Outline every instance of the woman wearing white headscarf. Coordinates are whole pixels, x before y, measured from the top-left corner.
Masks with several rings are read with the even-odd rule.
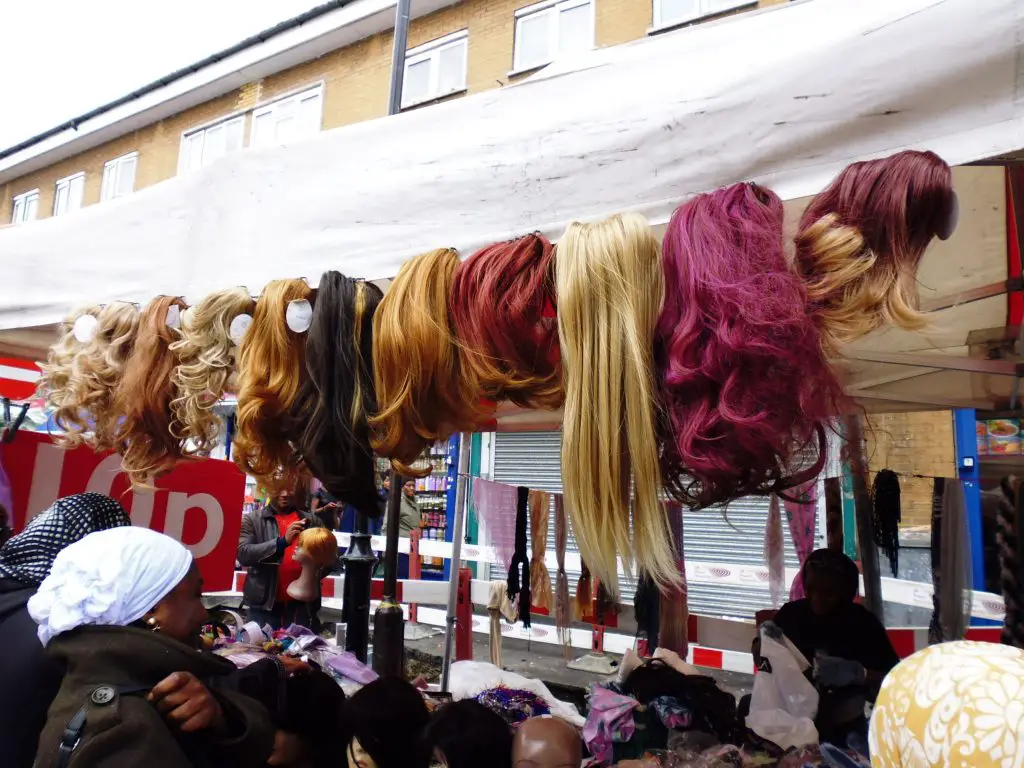
[[[92,532],[130,525],[130,519],[120,504],[111,498],[93,492],[64,497],[29,521],[23,531],[9,539],[0,551],[0,692],[18,691],[18,695],[0,695],[0,760],[5,768],[28,768],[32,765],[40,732],[46,720],[47,711],[59,688],[64,672],[63,665],[45,654],[36,636],[36,625],[28,613],[27,602],[48,574],[55,558],[62,549]]]
[[[199,633],[207,615],[201,601],[202,580],[188,550],[175,540],[147,529],[129,527],[94,533],[64,549],[56,558],[50,573],[27,605],[38,626],[38,637],[50,654],[66,663],[68,670],[40,738],[36,768],[99,768],[144,765],[148,768],[185,768],[189,766],[263,766],[271,754],[275,733],[265,709],[249,698],[226,691],[212,691],[203,683],[232,674],[235,665],[199,648]]]

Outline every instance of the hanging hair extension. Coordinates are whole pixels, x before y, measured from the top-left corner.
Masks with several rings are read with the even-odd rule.
[[[783,209],[781,200],[768,189],[744,182],[696,197],[675,211],[662,242],[666,297],[658,326],[657,353],[666,418],[662,423],[661,469],[667,492],[679,502],[698,509],[744,496],[774,493],[810,480],[820,472],[826,457],[825,423],[840,412],[844,403],[843,386],[824,355],[816,327],[806,313],[806,296],[800,280],[787,268],[783,248]],[[814,446],[817,458],[810,467],[792,467],[795,457]]]
[[[897,474],[889,469],[884,469],[878,472],[872,487],[873,536],[875,545],[885,553],[889,561],[893,577],[898,577],[899,533],[899,527],[901,520],[901,490]]]
[[[186,455],[206,455],[214,448],[221,431],[221,419],[212,411],[227,389],[235,367],[236,347],[230,336],[231,322],[241,314],[252,314],[255,303],[245,288],[237,287],[213,293],[185,313],[182,319],[181,339],[171,344],[171,350],[177,357],[179,363],[172,376],[177,395],[172,402],[171,433],[182,442]]]
[[[77,410],[71,411],[64,407],[69,397],[68,385],[72,378],[72,364],[78,353],[83,350],[87,342],[79,341],[75,333],[75,323],[80,317],[87,316],[97,318],[102,309],[99,305],[74,309],[65,319],[58,332],[58,340],[49,348],[46,362],[39,364],[42,374],[37,386],[37,393],[46,400],[47,407],[57,410],[63,419],[77,414]],[[67,429],[58,421],[62,429]]]
[[[305,377],[304,354],[305,336],[289,329],[286,320],[287,304],[296,300],[312,301],[313,293],[304,279],[274,280],[267,284],[256,304],[252,324],[245,336],[239,352],[238,399],[236,410],[236,430],[233,448],[235,461],[242,470],[256,478],[268,491],[294,485],[299,470],[289,439],[291,432],[290,413]]]
[[[179,313],[188,307],[179,297],[161,296],[151,301],[142,312],[133,351],[126,361],[123,376],[115,393],[113,411],[121,419],[114,429],[114,440],[125,471],[135,487],[152,487],[152,480],[170,471],[182,456],[181,442],[170,433],[171,405],[175,392],[171,376],[176,360],[169,346],[180,337],[180,332],[168,324],[169,315],[175,307]]]
[[[827,350],[834,354],[839,345],[853,341],[888,323],[912,331],[927,326],[926,316],[918,310],[916,275],[922,256],[934,236],[949,237],[955,224],[957,209],[950,167],[933,152],[905,151],[886,158],[851,164],[823,191],[814,198],[801,219],[796,237],[796,266],[807,287],[811,313],[819,327]]]
[[[55,436],[56,442],[67,449],[86,443],[97,450],[106,450],[114,448],[113,433],[118,417],[113,407],[114,395],[123,375],[126,361],[132,351],[139,324],[139,311],[135,305],[127,302],[115,302],[105,306],[99,311],[93,337],[82,346],[72,362],[70,379],[67,383],[62,402],[54,411],[54,421],[64,432]]]
[[[553,267],[554,250],[549,241],[539,234],[531,234],[512,241],[490,246],[475,253],[456,270],[450,302],[451,313],[458,338],[464,349],[464,362],[480,386],[482,395],[494,400],[509,400],[524,408],[556,409],[562,406],[563,392],[559,366]]]
[[[556,494],[554,498],[555,514],[555,551],[558,568],[556,577],[555,600],[555,608],[556,626],[560,643],[568,650],[571,645],[571,634],[569,629],[572,618],[568,579],[565,567],[565,556],[568,538],[568,524],[564,508],[564,497],[560,494]]]
[[[462,363],[463,354],[453,339],[448,307],[448,297],[459,259],[457,251],[442,248],[418,256],[403,264],[373,318],[373,365],[379,411],[369,419],[371,445],[378,454],[389,457],[395,470],[404,475],[416,477],[428,474],[431,468],[415,469],[411,466],[428,446],[439,440],[447,440],[454,432],[473,431],[490,416],[477,399],[478,388],[469,369]]]
[[[661,484],[656,429],[658,419],[652,353],[653,334],[664,292],[657,242],[645,218],[636,214],[621,214],[595,224],[571,223],[559,244],[556,262],[559,332],[565,394],[562,442],[562,464],[566,501],[579,548],[593,573],[614,597],[618,597],[617,554],[621,555],[628,574],[634,561],[662,588],[678,583],[664,511],[658,497]],[[635,491],[632,533],[630,527],[630,479]]]
[[[382,297],[381,291],[374,285],[348,278],[335,270],[322,275],[306,344],[306,369],[309,374],[293,406],[294,422],[299,428],[294,441],[302,459],[313,474],[334,497],[343,499],[368,516],[379,517],[382,511],[376,486],[373,456],[369,443],[366,415],[374,410],[373,395],[371,330],[373,316]]]
[[[549,571],[545,563],[546,546],[550,515],[550,494],[542,491],[532,490],[529,497],[529,514],[531,553],[530,567],[531,581],[531,590],[533,605],[550,613],[555,606]]]
[[[517,601],[520,617],[525,628],[531,627],[530,612],[532,601],[531,588],[530,561],[527,554],[528,506],[530,490],[524,486],[518,486],[515,531],[515,551],[509,566],[507,581],[509,600]]]
[[[581,559],[581,574],[577,584],[574,609],[574,616],[577,621],[583,621],[584,617],[588,616],[592,609],[593,593],[592,576],[586,562]]]

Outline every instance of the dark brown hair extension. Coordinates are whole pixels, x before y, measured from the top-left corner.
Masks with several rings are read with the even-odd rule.
[[[169,346],[180,337],[180,332],[168,324],[169,312],[175,307],[179,313],[188,307],[179,297],[160,296],[150,302],[142,312],[133,350],[126,362],[123,377],[115,393],[114,410],[122,419],[114,430],[114,443],[133,486],[152,487],[152,480],[170,471],[182,455],[181,442],[170,433],[171,403],[176,393],[171,377],[177,361]]]

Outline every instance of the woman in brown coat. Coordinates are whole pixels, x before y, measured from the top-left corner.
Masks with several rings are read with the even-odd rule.
[[[198,635],[207,615],[201,601],[202,580],[188,550],[173,539],[147,529],[128,527],[92,534],[62,551],[28,607],[39,628],[38,635],[48,652],[67,665],[67,672],[43,730],[35,763],[36,768],[110,768],[139,765],[148,768],[188,768],[192,766],[264,766],[271,756],[276,734],[265,709],[247,696],[208,687],[207,683],[231,674],[236,668],[228,661],[198,649]]]

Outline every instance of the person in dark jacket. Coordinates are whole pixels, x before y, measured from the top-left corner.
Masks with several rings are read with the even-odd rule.
[[[130,525],[130,518],[118,502],[101,494],[87,493],[62,498],[28,522],[24,530],[6,542],[0,553],[0,692],[0,762],[7,768],[27,768],[32,765],[40,732],[46,720],[47,711],[59,688],[64,672],[63,663],[47,656],[36,635],[36,625],[29,615],[26,605],[50,571],[54,559],[62,549],[92,532]]]
[[[49,654],[66,664],[67,670],[40,737],[34,768],[121,768],[128,765],[151,768],[262,767],[273,756],[276,733],[266,709],[248,696],[214,687],[211,681],[232,676],[236,669],[230,661],[200,649],[200,631],[208,615],[202,601],[202,579],[189,551],[174,539],[146,528],[126,527],[93,533],[66,548],[56,557],[51,572],[28,603],[29,613],[38,626],[37,635]]]
[[[299,510],[294,503],[294,493],[289,490],[282,490],[264,507],[243,517],[237,555],[238,563],[249,570],[243,589],[243,596],[251,620],[276,629],[296,624],[315,629],[320,599],[308,604],[292,600],[287,594],[287,586],[301,575],[301,566],[293,557],[299,533],[308,528],[323,527],[323,522],[316,514]]]

